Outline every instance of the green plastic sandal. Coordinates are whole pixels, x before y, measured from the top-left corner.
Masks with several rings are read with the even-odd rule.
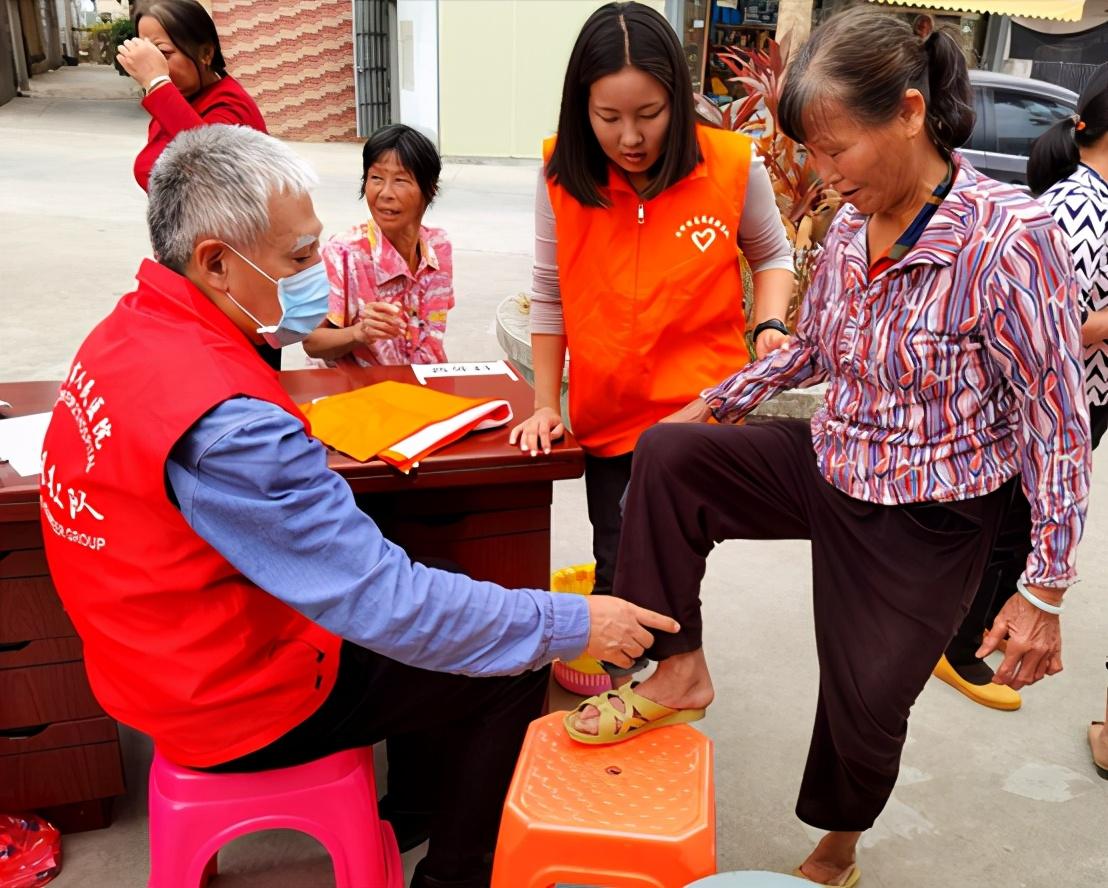
[[[608,691],[583,701],[574,711],[567,713],[564,722],[565,729],[571,738],[579,743],[591,745],[608,745],[627,741],[640,734],[659,728],[697,721],[705,717],[706,709],[675,710],[658,704],[636,693],[634,689],[638,683],[629,683],[618,689]],[[597,734],[584,734],[573,725],[574,718],[579,715],[590,705],[596,707],[600,714]],[[619,698],[625,706],[625,712],[618,711],[612,704],[613,698]]]

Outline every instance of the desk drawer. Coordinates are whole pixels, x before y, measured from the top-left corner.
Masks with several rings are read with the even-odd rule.
[[[36,548],[42,548],[43,543],[40,522],[35,521],[31,522],[8,522],[0,523],[0,552]]]
[[[72,720],[102,716],[103,712],[93,696],[87,681],[83,661],[0,670],[0,731]]]
[[[113,741],[5,756],[0,761],[4,776],[0,783],[0,811],[26,811],[121,795],[125,790],[119,742]]]
[[[75,636],[64,638],[39,639],[30,641],[7,643],[0,643],[0,677],[6,670],[23,667],[29,667],[81,661],[83,651],[80,639]],[[4,681],[0,678],[0,687]]]
[[[49,576],[14,579],[0,579],[0,647],[7,643],[22,642],[38,639],[76,636],[74,628],[65,612]]]
[[[114,720],[106,715],[93,718],[0,730],[0,770],[4,768],[3,757],[55,749],[99,743],[114,742],[118,740],[118,728]]]
[[[0,549],[0,580],[15,578],[43,576],[48,576],[49,572],[43,548],[31,549]]]

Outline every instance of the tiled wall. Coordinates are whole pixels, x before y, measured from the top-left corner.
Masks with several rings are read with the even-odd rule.
[[[356,131],[351,0],[314,0],[310,2],[291,2],[287,0],[213,0],[212,9],[230,74],[239,80],[259,105],[270,133],[292,140],[327,141],[354,138]]]

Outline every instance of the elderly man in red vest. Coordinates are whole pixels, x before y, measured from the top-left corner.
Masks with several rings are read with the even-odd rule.
[[[163,154],[150,177],[148,220],[156,261],[142,262],[137,285],[87,337],[63,383],[44,446],[41,498],[47,556],[57,589],[82,639],[91,687],[107,713],[151,736],[165,757],[194,769],[253,770],[292,765],[391,736],[434,733],[437,755],[425,763],[439,789],[430,817],[430,850],[411,883],[419,888],[481,888],[487,884],[500,810],[527,723],[541,711],[549,660],[583,652],[626,666],[651,643],[650,628],[674,631],[674,621],[610,597],[592,600],[534,590],[512,590],[414,564],[357,508],[345,483],[326,467],[325,450],[253,346],[263,341],[279,346],[302,340],[326,315],[328,284],[318,250],[321,228],[308,193],[314,176],[289,149],[266,135],[241,127],[211,126],[182,133]]]

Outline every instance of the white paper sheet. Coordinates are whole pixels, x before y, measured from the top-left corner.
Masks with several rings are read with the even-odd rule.
[[[0,419],[0,459],[7,461],[20,476],[33,476],[41,471],[41,452],[47,428],[52,414],[47,412],[38,414]]]
[[[509,365],[503,360],[487,362],[430,364],[412,364],[412,369],[418,381],[425,385],[428,379],[435,378],[469,376],[507,375],[512,381],[517,381],[518,377]]]

